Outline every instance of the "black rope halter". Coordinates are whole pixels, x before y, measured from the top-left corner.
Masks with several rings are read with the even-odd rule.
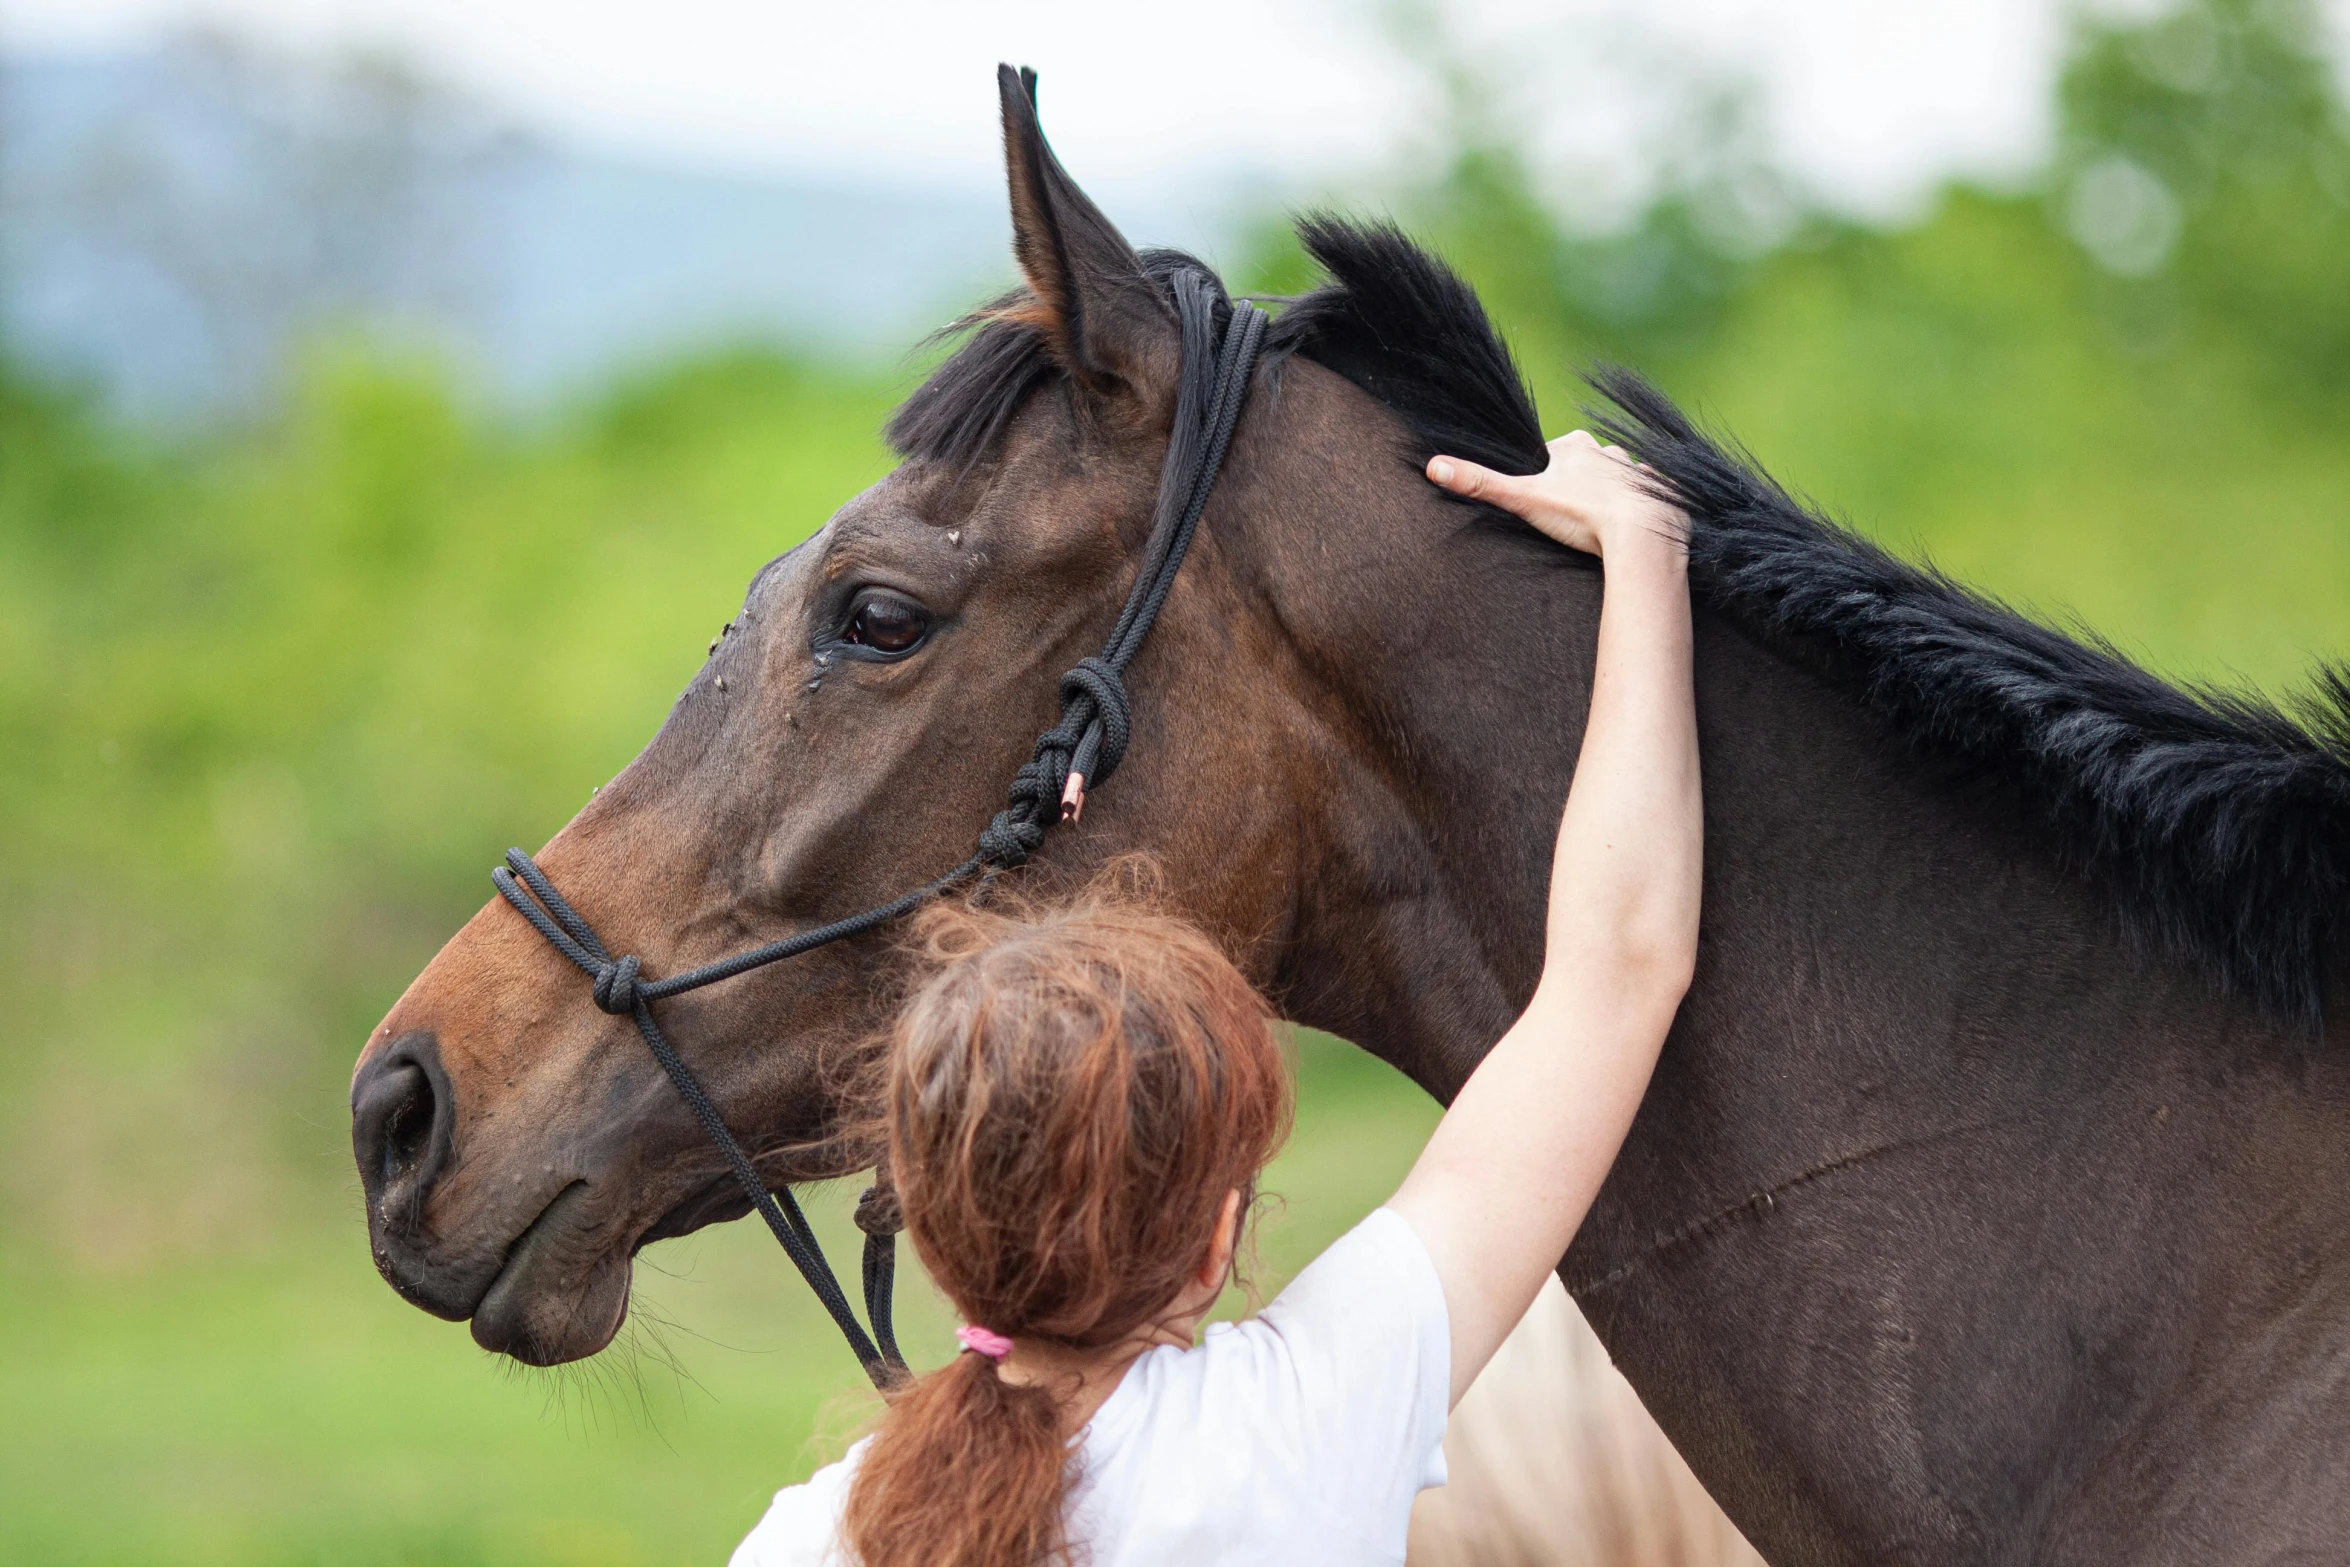
[[[904,916],[937,894],[989,871],[1016,868],[1035,854],[1053,823],[1079,817],[1087,791],[1109,779],[1125,753],[1131,716],[1122,678],[1168,598],[1227,452],[1268,318],[1251,303],[1234,303],[1212,364],[1208,352],[1222,290],[1202,272],[1185,268],[1170,279],[1183,339],[1183,363],[1175,419],[1150,536],[1126,603],[1100,654],[1082,660],[1059,680],[1060,716],[1013,778],[1007,803],[981,834],[974,854],[938,878],[877,907],[668,977],[650,979],[633,953],[615,957],[529,856],[516,848],[492,874],[497,890],[550,944],[591,978],[594,1004],[609,1015],[632,1017],[640,1035],[724,1157],[733,1176],[833,1319],[877,1387],[889,1388],[907,1376],[892,1325],[897,1203],[878,1179],[858,1204],[857,1221],[865,1236],[862,1283],[871,1333],[859,1321],[790,1189],[770,1190],[699,1081],[657,1024],[651,1004],[864,933]]]

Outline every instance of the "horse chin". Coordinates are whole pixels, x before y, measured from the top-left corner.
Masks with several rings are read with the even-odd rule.
[[[630,1248],[612,1248],[586,1212],[589,1188],[576,1182],[557,1195],[510,1248],[503,1265],[472,1314],[471,1332],[479,1346],[533,1366],[552,1366],[592,1356],[612,1342],[627,1314],[632,1272]]]

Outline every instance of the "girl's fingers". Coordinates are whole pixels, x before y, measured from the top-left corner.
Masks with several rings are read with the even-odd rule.
[[[1427,477],[1438,486],[1465,497],[1498,500],[1515,488],[1515,481],[1480,465],[1460,459],[1440,455],[1431,459],[1426,469]]]

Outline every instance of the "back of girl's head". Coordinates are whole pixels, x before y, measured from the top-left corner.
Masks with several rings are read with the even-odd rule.
[[[917,926],[923,972],[891,1035],[880,1105],[891,1168],[915,1251],[965,1320],[1000,1334],[1088,1351],[1135,1338],[1168,1311],[1209,1257],[1227,1192],[1248,1195],[1289,1125],[1290,1081],[1262,998],[1205,935],[1132,895],[1098,891],[1064,906],[997,911],[958,905],[932,909]],[[852,1486],[843,1532],[862,1567],[1030,1567],[1066,1556],[1060,1517],[1071,1451],[1051,1392],[1002,1381],[993,1362],[969,1352],[897,1393]]]

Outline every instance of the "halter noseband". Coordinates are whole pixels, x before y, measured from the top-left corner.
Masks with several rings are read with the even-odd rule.
[[[1165,604],[1220,470],[1248,387],[1268,317],[1251,303],[1234,303],[1212,368],[1204,356],[1221,290],[1201,272],[1186,268],[1170,279],[1185,346],[1174,427],[1150,537],[1128,599],[1100,655],[1081,659],[1059,682],[1060,716],[1013,778],[1007,804],[980,835],[974,854],[941,877],[872,909],[663,979],[647,978],[633,953],[616,958],[529,856],[516,847],[492,874],[496,889],[550,944],[592,979],[592,1001],[606,1014],[631,1016],[642,1038],[720,1151],[735,1179],[840,1329],[876,1386],[888,1389],[908,1375],[891,1326],[897,1204],[878,1182],[859,1202],[856,1221],[865,1233],[862,1283],[871,1334],[859,1321],[789,1187],[771,1192],[703,1087],[656,1023],[651,1004],[873,930],[973,877],[1022,865],[1037,851],[1054,822],[1079,818],[1088,789],[1108,780],[1124,755],[1131,726],[1123,676]]]

